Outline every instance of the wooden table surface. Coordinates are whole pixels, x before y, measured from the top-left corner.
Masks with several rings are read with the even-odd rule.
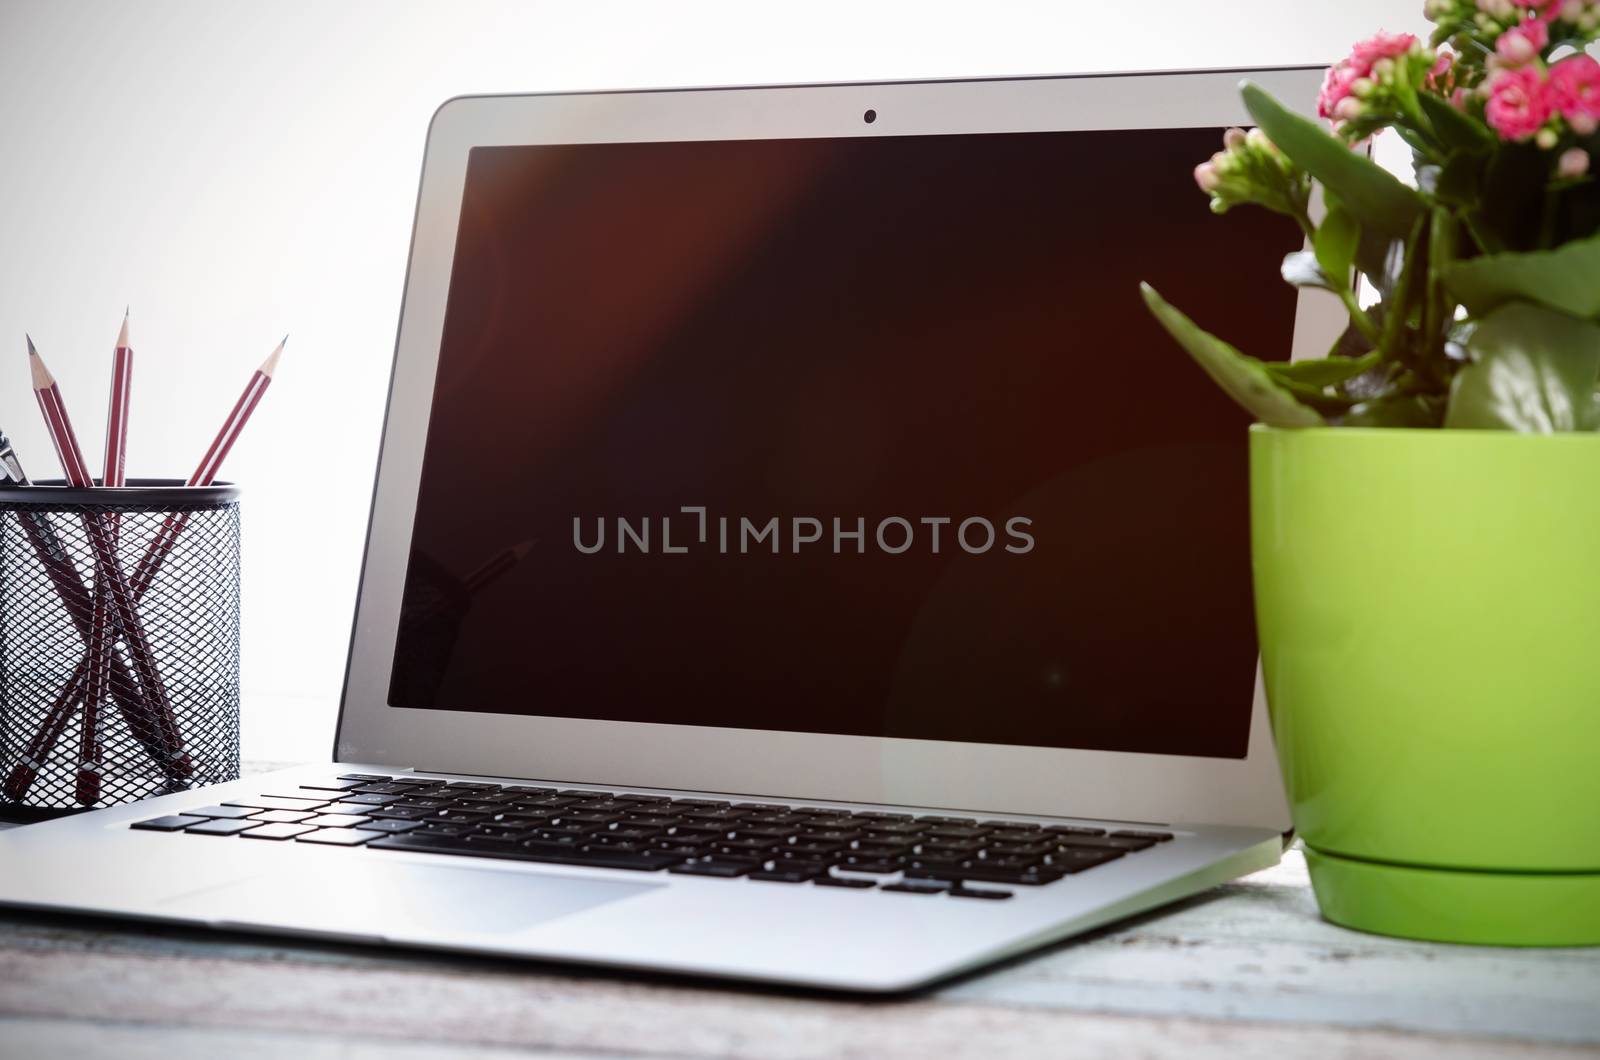
[[[171,1060],[292,1056],[297,1060],[401,1060],[511,1056],[832,1058],[963,1057],[1163,1057],[1295,1060],[1315,1056],[1403,1058],[1600,1055],[1600,949],[1510,950],[1414,943],[1345,931],[1319,919],[1300,853],[1291,851],[1280,865],[1168,908],[907,1000],[871,1001],[586,972],[553,966],[142,926],[0,911],[0,1059],[107,1056]]]

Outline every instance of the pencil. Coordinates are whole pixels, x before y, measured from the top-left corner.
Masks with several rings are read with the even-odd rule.
[[[108,699],[108,686],[112,665],[112,639],[107,628],[109,624],[105,574],[96,577],[89,657],[89,678],[80,727],[80,753],[75,795],[82,805],[92,805],[99,800],[103,750],[98,733],[99,706]],[[126,311],[113,352],[113,372],[108,405],[102,486],[119,487],[124,485],[127,418],[132,367],[132,351],[129,345],[129,319]],[[106,519],[114,551],[120,536],[120,517],[111,512]]]
[[[287,334],[252,375],[244,390],[194,472],[186,482],[187,486],[207,486],[214,482],[222,464],[273,379],[277,365],[287,341]],[[136,566],[130,584],[136,597],[142,597],[154,580],[188,520],[187,512],[168,516]]]
[[[184,754],[175,716],[162,684],[136,607],[136,598],[116,556],[106,519],[98,515],[86,515],[83,521],[117,621],[121,628],[136,673],[174,769],[184,778],[192,774],[192,765]],[[69,484],[82,488],[93,487],[59,387],[29,338],[28,345],[34,391]]]

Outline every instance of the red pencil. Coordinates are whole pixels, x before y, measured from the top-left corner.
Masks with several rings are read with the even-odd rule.
[[[214,482],[222,464],[273,379],[277,365],[287,341],[287,334],[253,374],[244,390],[194,472],[185,484],[191,486],[207,486]],[[142,597],[153,581],[189,518],[186,512],[166,517],[161,529],[147,547],[129,583],[136,597]]]
[[[136,605],[136,597],[118,561],[107,521],[101,516],[85,516],[84,522],[96,559],[98,572],[103,576],[109,602],[122,631],[137,676],[162,737],[175,772],[185,777],[192,774],[192,765],[184,754],[176,719],[159,676]],[[29,338],[28,344],[34,391],[70,485],[82,488],[93,487],[58,386]]]
[[[99,800],[103,748],[98,733],[99,706],[107,701],[113,650],[104,572],[96,576],[92,633],[88,656],[89,678],[80,729],[80,756],[75,795],[81,805],[92,805]],[[113,351],[113,369],[108,408],[102,486],[119,487],[125,483],[125,454],[132,357],[128,333],[129,321],[127,310]],[[107,520],[114,550],[119,537],[120,520],[116,514],[109,514]]]

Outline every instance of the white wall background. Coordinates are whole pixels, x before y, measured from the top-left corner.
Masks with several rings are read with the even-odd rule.
[[[340,687],[426,125],[435,106],[452,95],[488,92],[994,75],[1330,62],[1375,28],[1421,31],[1420,0],[1274,0],[1091,2],[852,2],[528,2],[383,0],[286,2],[0,0],[0,351],[0,421],[37,478],[58,473],[28,385],[22,332],[30,331],[60,381],[92,464],[99,465],[110,350],[125,302],[131,304],[136,365],[129,474],[187,476],[252,370],[285,331],[293,334],[278,378],[224,472],[245,486],[245,755],[286,759],[326,755]]]

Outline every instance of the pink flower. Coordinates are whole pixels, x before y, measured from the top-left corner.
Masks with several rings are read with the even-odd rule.
[[[1549,105],[1563,116],[1574,131],[1582,135],[1591,135],[1600,124],[1600,63],[1586,54],[1578,53],[1555,64],[1550,71],[1547,92]]]
[[[1334,118],[1339,104],[1352,94],[1352,87],[1356,81],[1369,77],[1377,61],[1406,54],[1418,41],[1414,35],[1405,33],[1393,34],[1380,31],[1372,37],[1354,44],[1350,55],[1329,68],[1318,96],[1318,114],[1324,118]]]
[[[1371,37],[1354,45],[1351,55],[1345,62],[1353,62],[1360,66],[1362,77],[1371,71],[1373,63],[1382,58],[1390,58],[1405,54],[1418,41],[1414,35],[1407,33],[1392,34],[1380,31]]]
[[[1349,66],[1347,62],[1342,62],[1329,67],[1326,72],[1324,82],[1318,96],[1318,113],[1320,117],[1331,119],[1338,104],[1351,95],[1351,85],[1362,76]]]
[[[1501,70],[1493,80],[1485,110],[1485,117],[1489,125],[1496,130],[1502,139],[1516,141],[1525,140],[1534,135],[1550,116],[1551,108],[1544,82],[1537,68],[1529,66]]]
[[[1538,19],[1531,19],[1503,32],[1496,42],[1496,54],[1508,65],[1519,65],[1527,63],[1538,57],[1550,40],[1546,23]]]

